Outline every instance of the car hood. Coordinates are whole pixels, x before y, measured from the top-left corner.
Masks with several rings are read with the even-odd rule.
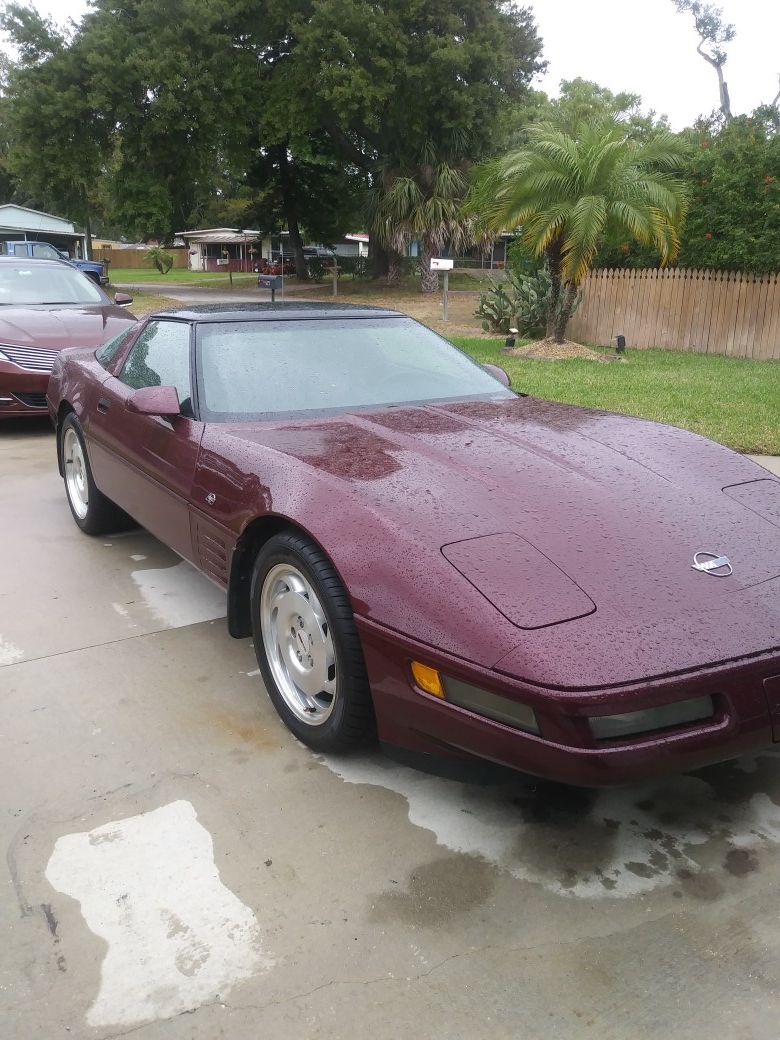
[[[74,346],[93,348],[99,346],[136,321],[135,317],[115,304],[35,306],[28,307],[0,306],[0,343],[37,347],[53,350]]]
[[[645,421],[526,398],[508,401],[390,409],[315,422],[244,426],[237,435],[294,458],[342,483],[344,494],[356,497],[424,549],[448,561],[454,593],[467,580],[517,628],[517,653],[501,661],[502,668],[528,679],[558,685],[597,686],[653,674],[666,674],[780,644],[777,615],[745,633],[744,612],[748,592],[780,575],[780,521],[776,510],[780,485],[755,464],[695,434]],[[726,579],[692,569],[697,551],[729,556],[734,573]],[[732,490],[762,480],[761,492],[745,496]]]

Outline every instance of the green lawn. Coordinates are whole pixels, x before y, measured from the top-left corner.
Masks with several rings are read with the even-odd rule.
[[[662,350],[629,350],[626,361],[601,364],[583,360],[545,361],[507,357],[501,353],[502,340],[452,337],[455,343],[481,363],[490,362],[500,365],[510,374],[514,388],[540,397],[654,419],[695,431],[743,453],[780,455],[780,361],[762,361]]]
[[[135,290],[131,294],[133,298],[133,302],[127,309],[138,318],[142,318],[147,314],[160,310],[180,308],[182,306],[179,302],[166,297],[162,294],[152,293]]]
[[[161,275],[156,269],[125,269],[109,267],[109,272],[111,284],[158,284],[162,287],[166,284],[202,285],[216,287],[229,286],[228,274],[221,272],[200,272],[183,269],[173,269],[165,275]],[[234,272],[233,277],[233,285],[254,284],[258,275],[254,273],[242,273]]]

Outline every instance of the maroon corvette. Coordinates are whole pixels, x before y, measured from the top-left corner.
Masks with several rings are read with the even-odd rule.
[[[56,362],[47,393],[67,496],[75,521],[88,534],[109,531],[132,517],[227,590],[229,633],[253,637],[264,683],[278,712],[295,735],[315,749],[336,752],[371,737],[422,753],[478,756],[548,778],[590,786],[621,782],[671,770],[687,770],[771,745],[780,735],[780,483],[755,464],[701,437],[660,424],[523,397],[422,325],[391,311],[283,303],[234,309],[201,308],[154,315],[100,349],[66,350]]]
[[[46,416],[46,389],[54,358],[63,347],[76,345],[95,348],[136,322],[136,319],[117,305],[132,303],[132,298],[124,294],[117,294],[116,304],[86,276],[65,262],[15,257],[0,257],[0,418]]]

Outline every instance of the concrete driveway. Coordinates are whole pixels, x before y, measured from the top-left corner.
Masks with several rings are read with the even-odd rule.
[[[780,1011],[780,861],[780,761],[774,753],[645,786],[599,793],[567,789],[501,774],[486,782],[430,776],[391,762],[377,752],[333,760],[314,755],[288,735],[265,698],[249,641],[233,642],[225,630],[223,595],[142,530],[98,540],[80,535],[68,513],[46,426],[0,427],[0,702],[2,825],[8,865],[0,899],[0,1036],[5,1040],[114,1037],[255,1040],[259,1038],[507,1038],[776,1038]]]

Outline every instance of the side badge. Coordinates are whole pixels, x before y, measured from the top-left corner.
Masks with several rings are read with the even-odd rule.
[[[216,501],[216,494],[213,492],[209,492],[206,496],[206,502],[210,505],[214,505]]]

